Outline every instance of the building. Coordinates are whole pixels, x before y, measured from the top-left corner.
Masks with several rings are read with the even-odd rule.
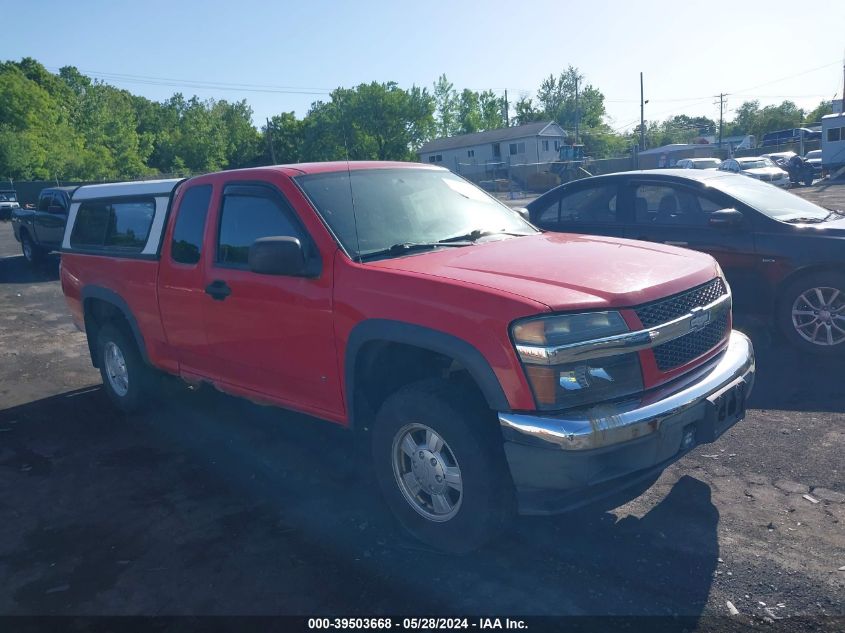
[[[552,162],[558,159],[560,147],[566,139],[566,133],[556,122],[543,121],[516,126],[432,140],[421,147],[418,153],[421,162],[440,165],[466,176],[492,175],[511,166]]]

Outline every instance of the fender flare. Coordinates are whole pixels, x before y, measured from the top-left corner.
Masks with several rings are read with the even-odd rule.
[[[125,300],[119,295],[110,289],[99,286],[90,285],[83,287],[80,294],[83,310],[88,299],[98,299],[110,304],[120,311],[127,322],[141,356],[145,363],[150,364],[143,336],[132,312]],[[88,315],[85,311],[85,324],[89,350],[93,362],[96,367],[95,342],[89,332]]]
[[[411,345],[450,357],[461,363],[467,370],[478,386],[488,405],[493,411],[510,411],[510,406],[500,383],[488,361],[478,349],[461,339],[448,333],[426,327],[398,321],[382,319],[368,319],[357,324],[352,330],[347,341],[344,365],[345,390],[350,427],[355,427],[355,369],[359,353],[363,346],[370,342],[391,342]]]

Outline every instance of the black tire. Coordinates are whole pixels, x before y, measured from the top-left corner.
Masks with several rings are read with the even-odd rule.
[[[805,186],[812,186],[814,179],[813,175],[809,175],[805,177],[804,182]]]
[[[455,553],[465,553],[480,547],[499,535],[508,526],[516,507],[513,485],[505,459],[501,436],[494,416],[484,403],[444,380],[425,380],[408,385],[387,398],[377,415],[371,439],[375,474],[387,504],[406,530],[420,540],[438,549]],[[406,496],[395,470],[401,467],[394,464],[394,443],[412,424],[428,426],[445,441],[444,453],[452,454],[459,469],[462,486],[458,501],[454,503],[455,514],[448,519],[434,520],[423,515]],[[420,488],[417,498],[434,500],[430,493]],[[410,459],[404,451],[397,459],[411,465]],[[423,464],[431,459],[419,457]],[[456,494],[453,489],[446,494]]]
[[[845,354],[845,334],[837,331],[835,325],[845,330],[845,274],[834,271],[821,271],[802,276],[788,284],[780,295],[777,307],[777,321],[781,330],[790,343],[803,352],[827,356],[840,356]],[[834,289],[839,290],[839,294],[831,305],[834,311],[830,320],[833,340],[835,344],[830,345],[826,339],[828,327],[824,322],[831,311],[815,309],[824,304],[812,290],[817,288],[821,289],[823,298],[829,301]],[[815,329],[815,325],[817,321],[822,321],[816,336],[817,343],[810,340]],[[816,305],[812,305],[801,299],[802,295],[807,296],[807,292]],[[800,312],[815,313],[819,314],[798,314],[793,320],[793,307]]]
[[[32,240],[27,231],[21,231],[21,242],[22,252],[25,259],[30,265],[37,265],[43,260],[44,254],[43,250]]]
[[[114,404],[125,413],[130,413],[140,411],[149,395],[149,385],[152,372],[141,357],[133,338],[123,328],[111,323],[107,323],[100,328],[97,337],[97,351],[100,371],[105,391]],[[125,365],[127,378],[127,387],[125,391],[118,388],[119,381],[109,375],[109,364],[106,357],[111,351],[111,345],[115,346],[119,351]]]

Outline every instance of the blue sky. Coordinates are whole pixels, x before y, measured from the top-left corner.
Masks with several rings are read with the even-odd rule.
[[[645,72],[646,119],[661,119],[681,113],[719,117],[713,95],[727,91],[729,112],[746,100],[758,97],[763,105],[789,98],[807,109],[842,92],[845,45],[845,1],[823,0],[809,4],[771,0],[764,2],[664,2],[554,1],[418,2],[357,0],[352,2],[158,1],[139,2],[0,0],[6,28],[0,47],[0,59],[36,58],[53,71],[66,64],[153,99],[162,100],[176,91],[205,98],[248,99],[257,120],[291,109],[301,116],[330,89],[375,80],[429,86],[444,72],[457,88],[508,90],[511,100],[534,92],[544,77],[573,64],[606,95],[609,124],[629,128],[639,119],[639,71]]]

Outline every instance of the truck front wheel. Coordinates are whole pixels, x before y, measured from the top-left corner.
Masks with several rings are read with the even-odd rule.
[[[149,375],[149,369],[143,361],[133,340],[120,328],[108,322],[100,328],[97,338],[97,348],[99,355],[99,367],[105,390],[114,404],[124,412],[129,413],[139,410],[144,401]]]
[[[495,537],[506,527],[516,508],[513,485],[506,465],[501,437],[489,410],[449,383],[441,380],[427,380],[408,385],[387,398],[377,416],[372,436],[372,444],[376,475],[386,501],[403,526],[415,537],[439,549],[457,553],[465,553],[481,546]]]

